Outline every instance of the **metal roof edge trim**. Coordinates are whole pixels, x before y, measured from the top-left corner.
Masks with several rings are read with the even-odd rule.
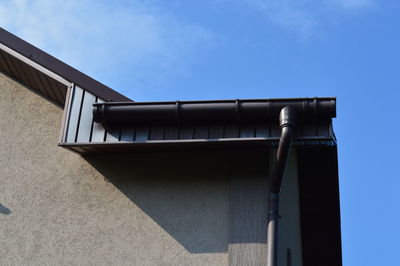
[[[149,152],[185,151],[202,150],[217,150],[224,149],[222,150],[243,149],[275,149],[278,145],[278,141],[259,140],[255,141],[249,140],[235,141],[224,140],[226,141],[203,141],[191,142],[185,141],[175,142],[125,143],[59,143],[58,145],[63,148],[67,149],[82,156],[88,155],[105,154],[117,154]],[[295,149],[299,148],[320,147],[329,147],[336,146],[336,142],[333,140],[328,140],[324,141],[296,141],[292,144]]]
[[[233,103],[237,101],[242,102],[242,101],[251,102],[262,102],[266,101],[273,102],[295,102],[309,100],[331,100],[336,102],[337,98],[338,97],[298,97],[296,98],[273,98],[265,99],[261,98],[253,99],[233,99],[207,100],[203,100],[171,101],[159,101],[137,102],[119,102],[115,101],[107,103],[107,105],[135,105],[158,104],[172,104],[177,102],[184,103],[190,103],[188,104],[197,103]]]
[[[32,60],[19,53],[5,45],[1,43],[0,44],[0,49],[20,60],[25,63],[39,71],[48,76],[67,86],[71,86],[71,82],[70,82],[59,75],[38,64]]]
[[[255,137],[251,138],[234,138],[212,139],[196,139],[174,140],[153,140],[141,142],[129,142],[125,141],[111,142],[83,142],[67,143],[65,142],[57,144],[62,147],[77,146],[135,146],[153,144],[163,144],[167,145],[180,144],[184,144],[217,143],[267,143],[274,143],[273,146],[279,142],[279,137],[264,138],[262,137]],[[300,138],[294,138],[293,143],[294,146],[302,146],[307,143],[312,144],[316,142],[323,141],[327,141],[331,142],[333,146],[336,146],[336,140],[330,137],[302,137]]]
[[[103,84],[72,67],[20,38],[0,27],[0,43],[5,46],[38,65],[58,75],[64,79],[81,87],[106,101],[124,101],[129,102],[133,100],[117,92]]]

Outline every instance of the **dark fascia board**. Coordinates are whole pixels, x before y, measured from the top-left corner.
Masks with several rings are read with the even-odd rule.
[[[297,147],[300,208],[300,216],[302,240],[303,265],[312,266],[317,266],[321,265],[330,266],[342,266],[342,260],[341,237],[340,212],[339,185],[337,151],[336,145],[332,146]]]
[[[253,138],[251,139],[218,139],[196,140],[183,140],[155,141],[157,140],[142,142],[109,142],[95,143],[91,142],[75,143],[58,143],[59,146],[76,152],[82,155],[101,154],[112,154],[150,152],[177,151],[213,150],[221,150],[242,148],[257,149],[267,149],[276,148],[278,144],[279,138],[261,139],[263,138]],[[309,140],[305,139],[295,139],[293,143],[293,147],[313,147],[336,146],[336,141],[330,137],[322,138],[314,138]]]
[[[131,102],[132,100],[125,96],[117,92],[79,71],[27,42],[0,27],[0,42],[4,45],[45,68],[82,88],[90,92],[96,96],[106,101],[124,101]]]

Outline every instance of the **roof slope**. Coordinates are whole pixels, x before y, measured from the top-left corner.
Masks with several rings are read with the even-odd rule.
[[[40,94],[52,100],[60,105],[64,105],[65,101],[66,93],[68,86],[72,83],[81,87],[98,97],[106,101],[132,101],[132,100],[108,87],[52,56],[23,40],[0,27],[0,71],[5,73],[23,83],[36,91]]]

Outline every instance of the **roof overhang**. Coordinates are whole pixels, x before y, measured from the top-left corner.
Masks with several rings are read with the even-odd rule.
[[[303,265],[341,265],[341,243],[337,153],[336,140],[332,127],[332,118],[335,117],[335,98],[238,100],[224,101],[133,103],[131,100],[8,32],[0,27],[0,71],[15,79],[40,94],[61,106],[65,103],[63,127],[59,145],[85,156],[115,153],[169,150],[214,149],[233,149],[240,148],[263,149],[276,147],[279,140],[279,128],[276,113],[283,105],[292,105],[302,112],[301,122],[297,125],[293,143],[298,153],[298,163],[301,221],[302,239]],[[116,113],[110,116],[109,110],[121,108],[123,115]],[[250,103],[261,103],[248,109]],[[96,118],[92,115],[94,103]],[[111,101],[119,103],[103,103]]]
[[[242,147],[275,147],[279,141],[280,133],[278,119],[280,110],[286,106],[291,106],[296,110],[297,118],[294,137],[294,146],[330,146],[335,145],[336,141],[332,126],[332,118],[336,116],[336,98],[306,98],[234,100],[200,101],[157,102],[115,102],[111,103],[103,102],[92,103],[87,99],[88,95],[78,90],[71,100],[72,110],[66,115],[70,117],[67,123],[72,130],[59,145],[82,154],[133,152],[146,150],[183,149],[206,149]]]
[[[67,89],[71,84],[75,84],[83,88],[102,99],[109,101],[131,101],[130,99],[68,65],[16,36],[0,27],[0,71],[21,82],[28,87],[59,105],[63,107],[66,99]]]

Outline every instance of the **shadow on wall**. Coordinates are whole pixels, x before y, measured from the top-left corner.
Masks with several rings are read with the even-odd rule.
[[[8,215],[12,213],[11,210],[6,207],[0,203],[0,214],[3,214]]]
[[[145,153],[129,155],[96,155],[84,158],[94,167],[110,182],[146,213],[149,217],[157,223],[187,250],[192,253],[198,253],[227,252],[228,247],[229,229],[229,176],[228,157],[226,153],[221,151],[215,152],[200,152],[179,152]]]

